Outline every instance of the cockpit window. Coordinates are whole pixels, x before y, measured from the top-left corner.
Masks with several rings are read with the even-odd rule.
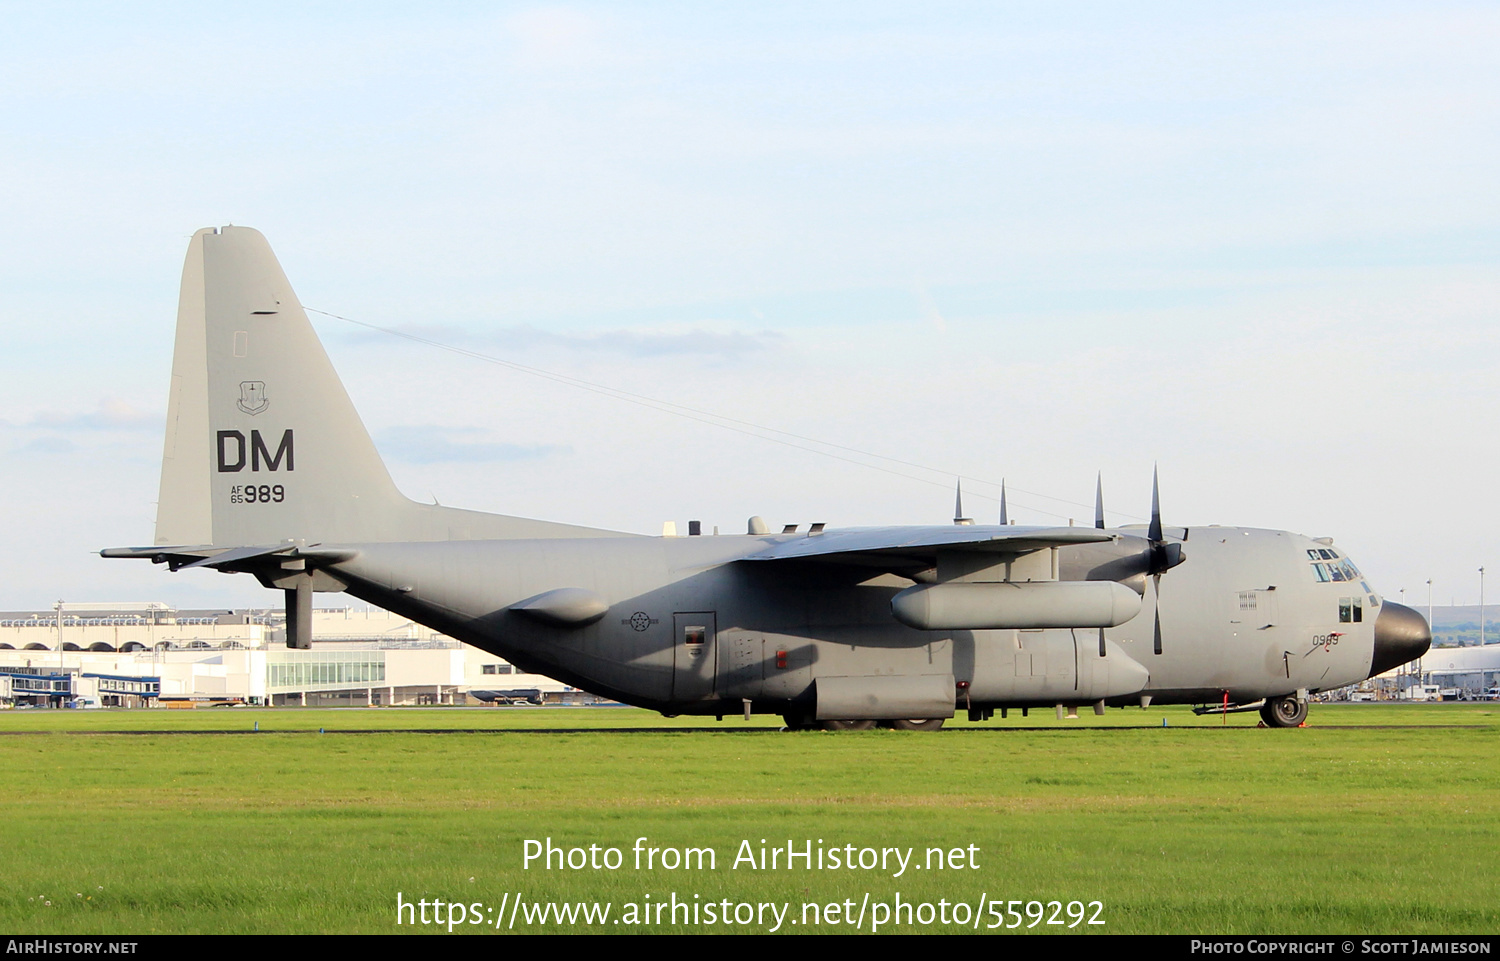
[[[1362,623],[1362,597],[1345,597],[1340,599],[1340,614],[1339,619],[1341,623]]]
[[[1346,558],[1342,558],[1334,551],[1326,549],[1307,549],[1306,553],[1311,561],[1310,566],[1315,579],[1318,583],[1343,582],[1358,582],[1363,577],[1353,563]]]

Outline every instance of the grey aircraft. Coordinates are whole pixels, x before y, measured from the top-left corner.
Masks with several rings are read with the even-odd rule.
[[[566,684],[672,715],[781,714],[789,727],[935,729],[961,709],[978,721],[1009,710],[1182,702],[1211,710],[1258,710],[1270,727],[1302,725],[1310,694],[1356,682],[1422,655],[1431,643],[1429,625],[1416,610],[1382,599],[1331,541],[1275,530],[1163,526],[1155,491],[1150,524],[1106,530],[1100,506],[1094,528],[1025,526],[1002,524],[842,529],[772,530],[756,516],[743,536],[643,536],[412,502],[397,490],[266,240],[254,229],[232,226],[198,231],[191,241],[182,278],[154,547],[105,549],[105,557],[147,558],[175,570],[199,567],[250,574],[286,595],[288,646],[309,648],[313,592],[346,592]]]

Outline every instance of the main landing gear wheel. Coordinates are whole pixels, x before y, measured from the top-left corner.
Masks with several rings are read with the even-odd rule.
[[[931,718],[929,719],[897,719],[887,722],[889,727],[895,730],[908,731],[936,731],[942,728],[945,718]]]
[[[1299,727],[1305,722],[1308,712],[1308,704],[1304,701],[1300,701],[1292,695],[1269,699],[1259,712],[1267,727],[1292,728]]]
[[[874,729],[876,723],[872,720],[825,720],[817,723],[821,729],[827,731],[862,731]]]
[[[807,713],[795,711],[788,711],[782,715],[786,731],[799,731],[808,730],[812,725],[813,721]]]

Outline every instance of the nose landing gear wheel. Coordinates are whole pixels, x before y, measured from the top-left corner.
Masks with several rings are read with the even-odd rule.
[[[929,719],[898,719],[887,722],[889,727],[895,730],[908,731],[936,731],[942,728],[945,718],[931,718]]]
[[[1269,699],[1259,712],[1267,727],[1292,728],[1298,727],[1305,722],[1308,712],[1308,704],[1304,701],[1299,701],[1295,696],[1290,695],[1282,697]]]

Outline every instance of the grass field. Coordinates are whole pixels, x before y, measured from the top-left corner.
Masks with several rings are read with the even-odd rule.
[[[965,902],[1102,902],[1073,933],[1495,933],[1500,921],[1500,709],[1487,705],[1315,706],[1306,730],[1255,730],[1253,715],[1197,719],[1181,708],[1122,711],[1060,723],[1049,711],[937,732],[779,733],[772,719],[670,720],[632,709],[446,709],[15,712],[0,713],[6,877],[0,888],[0,927],[24,933],[434,932],[435,927],[397,923],[397,898],[478,904],[486,923],[453,930],[488,933],[515,901],[611,902],[610,924],[515,922],[515,931],[766,931],[765,916],[751,924],[612,923],[646,901],[788,903],[792,920],[812,901],[823,924],[783,924],[781,932],[849,931],[843,912],[828,918],[827,903],[867,904]],[[964,850],[963,866],[920,870],[758,870],[732,865],[743,840],[756,852],[765,846],[882,848]],[[620,869],[522,869],[523,841],[551,838],[556,845],[621,849]],[[632,847],[643,836],[647,847],[710,847],[718,856],[713,870],[634,869]],[[966,930],[935,920],[886,928],[890,933]],[[1032,932],[1070,931],[1042,921]]]

